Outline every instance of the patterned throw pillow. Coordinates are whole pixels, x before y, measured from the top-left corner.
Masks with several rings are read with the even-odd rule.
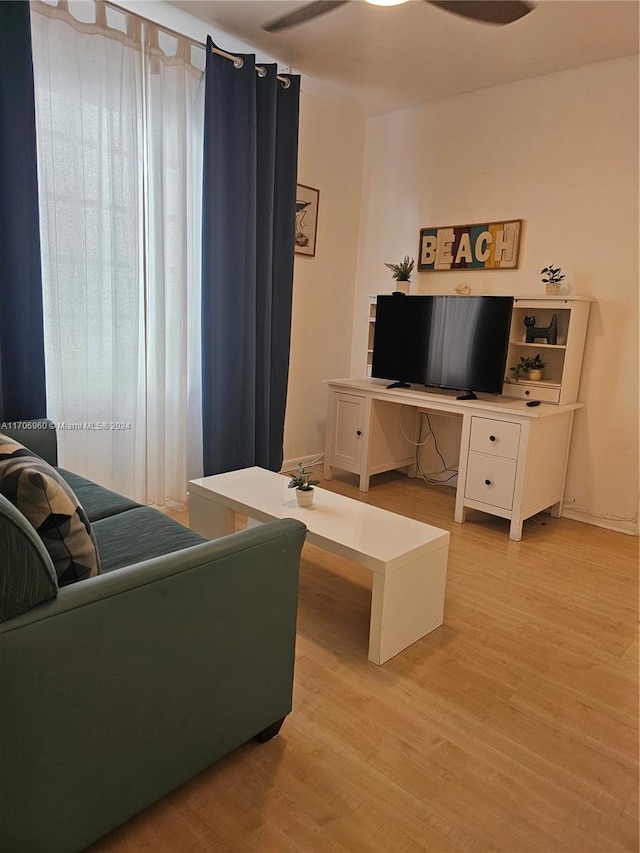
[[[69,486],[48,463],[13,439],[0,433],[0,492],[16,506],[37,532],[50,555],[57,574],[59,587],[96,575],[100,572],[96,540],[90,523],[83,508]]]

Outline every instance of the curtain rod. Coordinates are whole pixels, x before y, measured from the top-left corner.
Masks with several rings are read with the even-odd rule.
[[[185,39],[190,42],[195,46],[206,50],[206,44],[198,41],[192,38],[154,21],[136,12],[133,12],[119,5],[111,0],[101,0],[106,5],[112,7],[125,14],[130,15],[160,28],[165,32],[179,39]],[[235,68],[239,69],[243,67],[244,61],[241,57],[212,46],[212,52],[215,54],[232,61]],[[290,78],[281,75],[277,75],[277,80],[282,84],[284,88],[289,88],[291,84]],[[256,65],[255,69],[259,77],[266,77],[267,71],[262,65]]]
[[[219,55],[233,62],[234,67],[238,69],[243,67],[244,63],[242,57],[234,55],[218,48],[212,47],[212,53]],[[280,81],[284,88],[289,88],[290,84],[289,78],[277,74],[277,80]],[[267,72],[263,66],[256,65],[255,69],[259,76],[262,77],[266,76]],[[194,45],[205,48],[207,46],[199,42],[193,41]]]

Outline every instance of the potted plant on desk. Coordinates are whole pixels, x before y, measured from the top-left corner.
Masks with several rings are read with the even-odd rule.
[[[535,357],[521,357],[519,363],[509,369],[513,372],[513,377],[514,381],[518,382],[520,378],[532,381],[538,381],[542,379],[543,374],[542,372],[546,365],[542,360],[539,352]]]
[[[314,495],[314,486],[319,484],[319,480],[310,480],[311,473],[306,471],[300,462],[295,473],[289,475],[291,478],[287,488],[296,488],[296,498],[299,506],[306,507],[313,505]]]

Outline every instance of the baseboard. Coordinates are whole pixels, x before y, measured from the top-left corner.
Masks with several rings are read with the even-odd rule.
[[[563,505],[562,517],[632,536],[640,536],[638,520],[622,520],[604,517],[585,510],[574,509],[569,505]],[[283,460],[281,472],[286,473],[294,471],[300,462],[307,468],[322,464],[324,460],[324,453],[319,453],[293,459]],[[438,484],[453,487],[457,487],[454,481]],[[420,479],[419,474],[415,479]]]
[[[639,536],[638,521],[629,520],[631,521],[607,518],[588,511],[575,509],[565,506],[562,512],[562,517],[596,526],[613,531],[635,536]]]
[[[297,457],[294,459],[284,459],[281,468],[281,472],[291,472],[295,470],[300,463],[305,467],[311,467],[323,463],[324,457],[324,453],[318,453],[302,457]]]

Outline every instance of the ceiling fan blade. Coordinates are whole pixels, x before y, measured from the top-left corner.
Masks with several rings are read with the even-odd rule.
[[[276,32],[308,21],[320,16],[345,4],[348,0],[315,0],[290,13],[280,17],[264,25],[263,29],[268,32]]]
[[[426,0],[436,6],[458,15],[477,21],[500,25],[505,25],[513,22],[523,17],[533,10],[535,4],[522,0]]]

